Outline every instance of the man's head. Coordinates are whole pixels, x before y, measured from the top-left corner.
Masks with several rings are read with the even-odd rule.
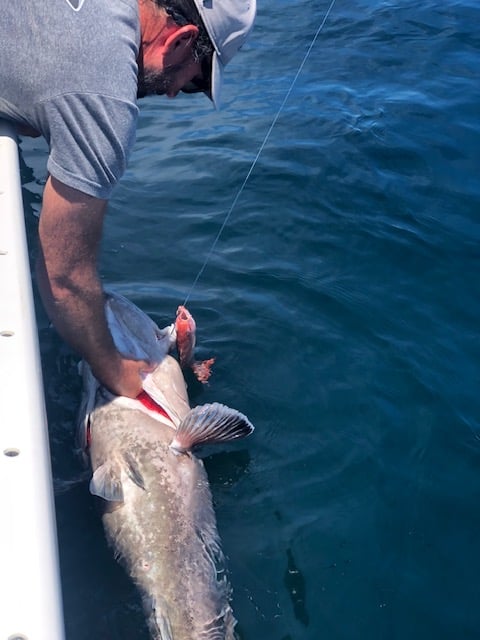
[[[232,58],[245,41],[252,28],[256,10],[256,0],[140,0],[140,6],[153,3],[157,9],[163,11],[167,22],[161,30],[162,45],[155,57],[150,56],[153,64],[146,60],[139,78],[138,97],[154,93],[163,93],[174,97],[180,90],[189,93],[202,91],[207,94],[218,108],[220,90],[224,67]],[[149,44],[148,39],[143,44],[144,50]]]

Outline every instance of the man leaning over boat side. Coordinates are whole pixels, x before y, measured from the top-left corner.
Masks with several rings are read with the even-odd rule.
[[[150,368],[149,362],[125,359],[115,348],[105,320],[102,288],[97,271],[97,260],[106,208],[113,188],[124,172],[134,143],[138,111],[137,99],[152,94],[174,97],[180,92],[204,92],[217,106],[224,67],[244,42],[254,24],[255,0],[58,0],[54,2],[23,0],[0,0],[2,18],[0,29],[0,117],[14,122],[20,135],[44,136],[49,146],[48,177],[45,187],[39,224],[39,253],[36,269],[37,282],[44,306],[53,324],[64,340],[89,362],[97,378],[114,393],[135,398],[141,390],[142,373]]]

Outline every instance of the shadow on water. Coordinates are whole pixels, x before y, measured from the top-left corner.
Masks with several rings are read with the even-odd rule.
[[[287,552],[287,568],[284,575],[284,583],[290,596],[292,602],[294,614],[297,620],[307,627],[309,623],[309,617],[306,605],[306,592],[305,579],[302,573],[297,566],[295,562],[292,550],[288,547]]]

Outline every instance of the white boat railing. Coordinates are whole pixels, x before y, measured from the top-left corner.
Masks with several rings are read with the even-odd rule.
[[[42,377],[23,212],[17,142],[13,129],[9,123],[0,120],[0,640],[64,640],[64,630],[49,446]]]

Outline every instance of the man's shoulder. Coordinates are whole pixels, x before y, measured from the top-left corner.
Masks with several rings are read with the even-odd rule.
[[[50,146],[48,165],[49,172],[64,184],[98,198],[108,198],[113,187],[124,173],[135,140],[138,111],[136,102],[102,94],[87,92],[61,94],[42,104],[40,119]]]
[[[139,43],[139,25],[137,0],[116,0],[110,3],[103,0],[55,0],[46,12],[44,3],[20,0],[14,3],[7,3],[0,26],[0,58],[8,59],[8,65],[0,65],[0,81],[1,95],[8,107],[9,113],[0,105],[0,111],[19,122],[25,122],[37,128],[33,113],[37,105],[64,94],[78,92],[106,95],[121,100],[134,101],[136,97],[138,47]]]

